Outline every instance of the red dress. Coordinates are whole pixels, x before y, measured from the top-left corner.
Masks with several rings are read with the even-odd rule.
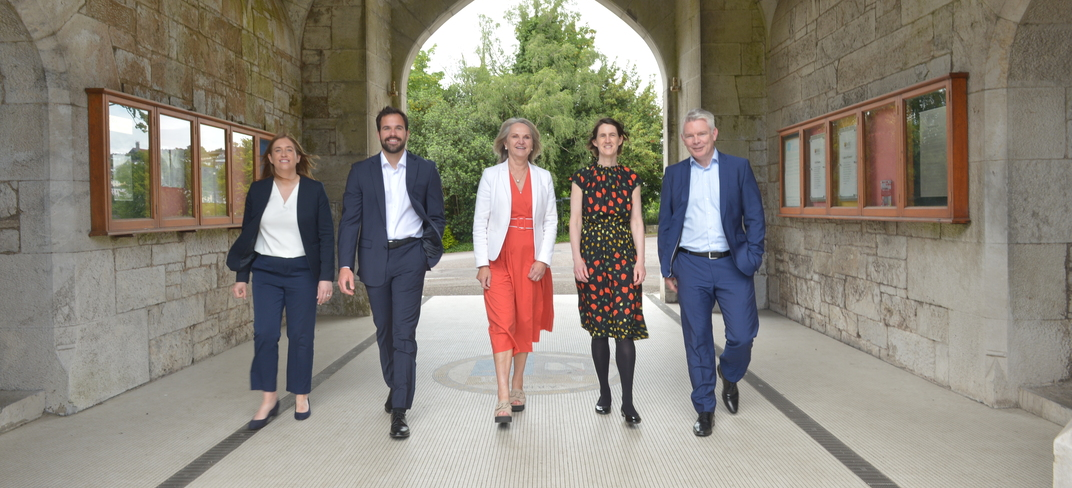
[[[541,330],[551,331],[553,326],[553,286],[549,267],[539,281],[533,282],[527,277],[535,259],[535,246],[533,228],[533,221],[531,175],[528,175],[521,191],[511,181],[511,222],[498,258],[490,262],[491,287],[484,291],[485,302],[489,323],[489,333],[494,353],[512,350],[514,354],[532,352],[532,344],[539,341]]]

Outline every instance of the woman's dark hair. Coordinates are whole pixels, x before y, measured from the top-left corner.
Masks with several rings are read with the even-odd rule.
[[[298,175],[308,178],[313,179],[312,172],[315,167],[314,160],[316,157],[305,152],[296,138],[286,133],[276,135],[269,143],[267,150],[262,157],[262,179],[274,177],[274,167],[269,158],[275,143],[280,140],[284,139],[288,139],[293,143],[296,153],[300,158],[295,168]]]
[[[617,152],[620,156],[625,141],[629,139],[628,133],[625,131],[624,126],[614,118],[606,117],[598,120],[595,124],[591,131],[587,146],[588,150],[598,159],[599,153],[594,143],[596,139],[599,128],[603,125],[612,125],[616,130],[618,135],[621,137],[623,144],[617,148]]]

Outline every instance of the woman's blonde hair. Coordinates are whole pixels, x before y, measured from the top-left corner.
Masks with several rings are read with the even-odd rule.
[[[493,150],[498,156],[499,162],[506,161],[509,156],[509,152],[506,146],[506,140],[509,134],[510,128],[514,125],[520,123],[526,125],[529,129],[533,140],[532,149],[528,157],[528,162],[532,163],[540,154],[542,149],[540,141],[540,133],[534,124],[526,118],[510,118],[503,123],[498,134],[493,143]]]

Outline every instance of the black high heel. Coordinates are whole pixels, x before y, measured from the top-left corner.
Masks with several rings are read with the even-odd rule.
[[[307,400],[308,410],[305,412],[298,412],[295,410],[294,414],[294,418],[299,421],[305,420],[309,418],[311,414],[311,401],[308,397]]]
[[[273,408],[271,409],[266,418],[262,419],[254,419],[249,422],[248,427],[249,430],[258,430],[262,428],[268,424],[272,418],[278,415],[280,404],[278,400]]]

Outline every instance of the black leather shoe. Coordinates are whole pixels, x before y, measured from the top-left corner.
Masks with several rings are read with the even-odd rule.
[[[248,427],[249,430],[258,430],[262,428],[268,424],[273,417],[277,416],[280,406],[279,400],[264,419],[254,419],[249,422]]]
[[[714,417],[714,412],[701,412],[699,415],[697,420],[693,427],[694,434],[699,437],[703,437],[711,435],[713,429]]]
[[[389,394],[385,403],[384,406],[385,413],[389,413],[388,414],[392,413],[392,400],[393,392],[389,392]]]
[[[610,414],[612,410],[611,407],[611,402],[609,399],[605,401],[603,396],[600,396],[595,406],[595,410],[597,414],[604,415]]]
[[[391,438],[407,438],[410,434],[410,430],[406,422],[405,413],[405,409],[400,408],[392,410],[392,419],[390,432],[389,434]]]
[[[299,421],[307,420],[311,415],[311,400],[307,398],[308,408],[306,412],[297,412],[296,408],[295,406],[294,418]]]
[[[623,406],[621,413],[622,416],[628,424],[638,424],[642,421],[639,415],[635,410],[636,409],[632,409],[631,413],[627,413]]]
[[[732,414],[737,414],[739,403],[739,390],[736,382],[729,382],[724,377],[721,370],[721,365],[719,365],[717,369],[718,375],[723,381],[723,387],[721,395],[724,403],[728,411]]]

